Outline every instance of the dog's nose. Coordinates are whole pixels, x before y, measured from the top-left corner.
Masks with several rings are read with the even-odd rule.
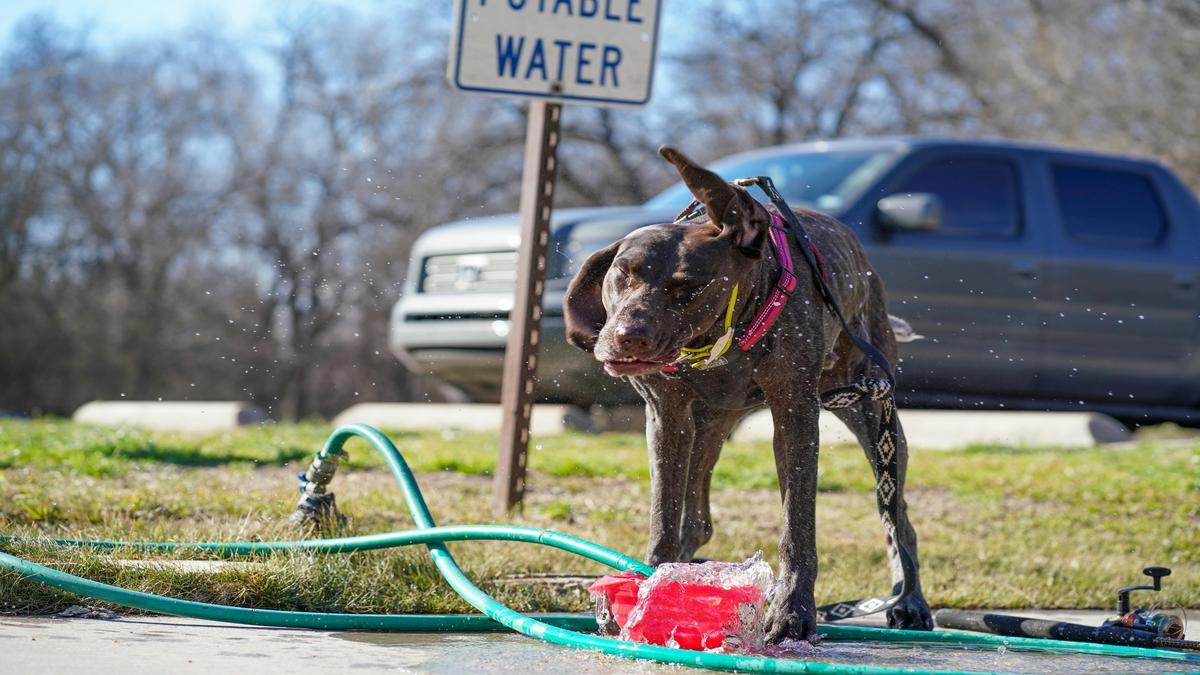
[[[640,327],[627,325],[617,329],[615,336],[619,347],[622,352],[638,355],[643,355],[653,352],[655,344],[647,329]]]

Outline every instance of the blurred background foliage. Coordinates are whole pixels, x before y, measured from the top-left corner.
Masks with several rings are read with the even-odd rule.
[[[448,89],[444,76],[450,2],[350,6],[281,4],[275,19],[248,38],[208,22],[147,37],[107,40],[43,11],[19,21],[0,48],[0,409],[64,415],[90,399],[250,399],[282,420],[332,414],[357,401],[418,399],[437,394],[419,375],[404,371],[386,349],[387,312],[400,293],[409,245],[423,229],[449,220],[516,210],[525,120],[520,102],[464,96]],[[665,0],[663,38],[652,104],[636,111],[570,106],[565,110],[557,206],[636,204],[668,185],[670,176],[654,150],[662,143],[678,144],[703,161],[752,147],[821,138],[894,134],[992,135],[1156,156],[1200,188],[1200,4],[1190,0],[812,0],[781,2]]]

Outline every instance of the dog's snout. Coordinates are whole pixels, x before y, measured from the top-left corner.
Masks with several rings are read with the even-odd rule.
[[[621,352],[632,355],[643,355],[653,353],[655,349],[655,341],[646,328],[637,326],[624,325],[616,330],[614,337]]]

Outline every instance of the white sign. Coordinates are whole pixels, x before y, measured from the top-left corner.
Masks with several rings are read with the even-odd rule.
[[[540,98],[599,105],[644,105],[650,96],[658,33],[659,0],[458,0],[447,76],[454,87],[467,92],[497,95]]]

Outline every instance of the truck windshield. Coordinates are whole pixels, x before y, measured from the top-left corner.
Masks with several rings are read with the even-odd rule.
[[[768,175],[789,204],[835,213],[849,205],[850,201],[874,181],[896,155],[892,151],[870,150],[814,152],[746,159],[735,158],[715,163],[710,168],[728,180],[759,175]],[[650,209],[682,209],[693,199],[692,195],[681,182],[645,202],[644,207]]]

